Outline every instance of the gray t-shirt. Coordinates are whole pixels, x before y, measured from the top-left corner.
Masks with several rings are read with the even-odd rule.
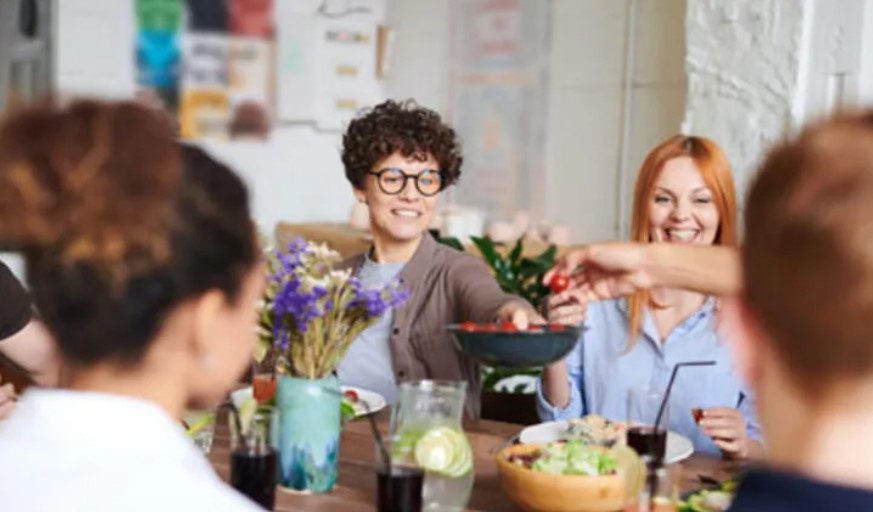
[[[393,321],[393,310],[389,309],[377,322],[361,333],[352,344],[337,370],[341,384],[358,387],[376,392],[384,396],[389,405],[394,403],[396,396],[396,382],[393,371],[392,358],[389,340]],[[403,269],[406,263],[377,263],[366,257],[360,269],[358,276],[364,288],[380,288],[391,282]]]

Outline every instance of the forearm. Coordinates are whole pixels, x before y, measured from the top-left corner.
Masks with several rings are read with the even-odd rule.
[[[736,249],[719,246],[698,246],[659,243],[647,245],[644,262],[645,270],[655,286],[686,289],[702,293],[720,296],[728,296],[738,294],[742,287],[742,274],[739,253]]]
[[[571,398],[571,392],[569,386],[569,375],[566,363],[560,362],[545,368],[542,373],[542,393],[545,400],[554,407],[563,409],[569,405]]]
[[[31,321],[22,330],[10,337],[0,341],[0,352],[26,371],[36,384],[47,386],[57,385],[59,374],[59,359],[54,341],[45,327],[39,321]]]

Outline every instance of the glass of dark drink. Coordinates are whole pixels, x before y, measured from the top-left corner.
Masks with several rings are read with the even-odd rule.
[[[649,456],[657,460],[664,460],[666,453],[667,436],[669,421],[669,403],[665,404],[657,429],[655,425],[664,395],[662,391],[649,388],[636,388],[630,390],[628,394],[628,409],[627,418],[628,422],[627,439],[627,444],[635,450],[640,456]]]
[[[231,458],[231,485],[236,489],[266,510],[273,510],[275,503],[275,491],[277,483],[278,460],[275,449],[268,443],[270,419],[269,414],[256,413],[248,427],[241,433],[232,428],[233,436]]]
[[[422,495],[424,479],[424,472],[414,461],[414,457],[411,446],[400,437],[383,437],[383,443],[381,447],[377,441],[376,450],[377,506],[377,512],[422,512]]]

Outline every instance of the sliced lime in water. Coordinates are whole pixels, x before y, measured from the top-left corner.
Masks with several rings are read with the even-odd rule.
[[[450,477],[457,478],[465,475],[472,471],[473,467],[472,455],[472,451],[465,439],[463,448],[458,455],[453,463],[445,470],[445,474]]]
[[[464,435],[458,430],[447,427],[435,427],[422,435],[415,444],[414,453],[416,462],[419,466],[427,471],[438,473],[451,477],[458,477],[468,473],[472,468],[472,456],[470,448]]]
[[[412,462],[414,458],[414,451],[417,443],[424,433],[419,430],[403,430],[399,435],[396,441],[392,446],[391,453],[392,460],[396,462]]]

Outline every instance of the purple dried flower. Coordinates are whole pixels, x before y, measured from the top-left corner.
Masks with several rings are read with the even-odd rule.
[[[395,308],[400,306],[404,304],[409,298],[411,294],[410,290],[407,288],[402,288],[398,287],[396,288],[391,288],[389,291],[390,295],[389,304],[390,302],[390,307]]]

